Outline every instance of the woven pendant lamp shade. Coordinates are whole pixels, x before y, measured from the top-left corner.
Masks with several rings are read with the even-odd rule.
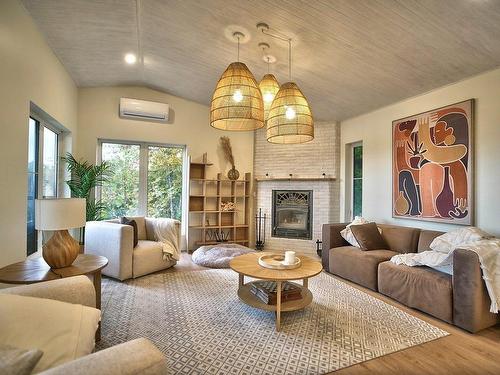
[[[264,127],[264,115],[262,95],[257,85],[255,78],[245,64],[240,62],[232,62],[222,75],[218,82],[213,95],[211,103],[210,118],[210,125],[215,128],[223,130],[240,131],[248,131],[258,129]]]
[[[270,108],[273,101],[280,88],[279,84],[276,78],[273,74],[265,74],[259,84],[259,88],[261,92],[263,98],[264,110],[264,119],[267,120]]]
[[[289,144],[304,143],[310,141],[314,138],[314,126],[312,114],[308,103],[305,97],[297,85],[292,82],[288,82],[282,85],[271,106],[267,120],[267,140],[272,143]]]

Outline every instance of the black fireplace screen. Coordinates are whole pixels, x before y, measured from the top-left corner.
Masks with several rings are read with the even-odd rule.
[[[312,190],[273,190],[273,219],[272,236],[275,237],[301,239],[312,239]]]

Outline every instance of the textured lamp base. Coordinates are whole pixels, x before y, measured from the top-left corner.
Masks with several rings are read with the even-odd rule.
[[[71,265],[78,255],[80,248],[79,243],[71,236],[67,230],[60,230],[55,232],[46,244],[42,247],[42,254],[43,258],[50,267],[54,269],[67,267]]]

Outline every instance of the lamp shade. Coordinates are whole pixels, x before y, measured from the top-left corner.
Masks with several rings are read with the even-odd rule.
[[[272,143],[289,144],[304,143],[314,139],[314,125],[311,110],[305,97],[297,85],[291,81],[283,84],[272,103],[267,120],[267,140]]]
[[[229,65],[220,78],[215,89],[211,102],[210,117],[210,125],[215,128],[222,130],[241,131],[248,131],[258,129],[264,127],[264,115],[262,95],[257,85],[255,78],[245,64],[240,62],[234,62]]]
[[[35,200],[35,228],[41,230],[60,230],[83,227],[86,223],[86,200],[83,198],[65,198],[61,199],[51,199]]]
[[[270,108],[273,101],[280,88],[279,84],[276,78],[273,74],[265,74],[259,84],[259,88],[261,92],[263,98],[264,112],[264,119],[267,120]]]

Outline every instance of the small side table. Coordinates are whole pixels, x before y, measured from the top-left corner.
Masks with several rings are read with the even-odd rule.
[[[82,275],[86,275],[93,283],[96,294],[96,308],[101,310],[101,270],[108,265],[108,259],[102,256],[86,254],[80,254],[76,259],[71,266],[52,270],[42,257],[30,259],[9,265],[0,269],[0,283],[15,284],[29,284],[53,280],[62,278]],[[96,340],[100,340],[100,323],[96,334]]]

